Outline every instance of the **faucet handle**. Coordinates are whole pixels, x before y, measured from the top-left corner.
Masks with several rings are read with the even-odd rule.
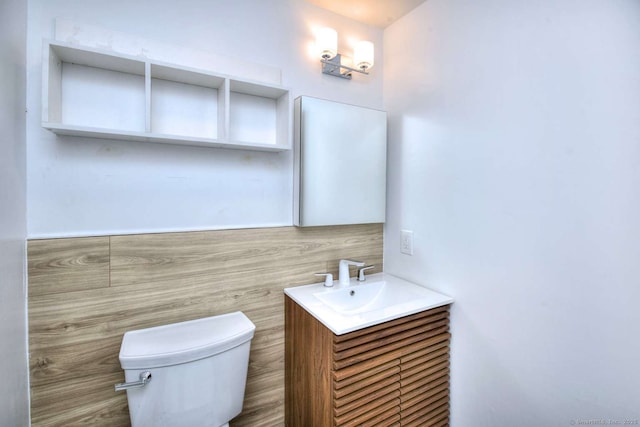
[[[366,280],[365,275],[365,271],[368,270],[372,269],[376,266],[372,265],[368,265],[370,266],[363,267],[358,269],[358,281],[362,282]]]
[[[313,275],[318,276],[323,276],[325,277],[325,281],[324,286],[327,287],[332,287],[333,285],[333,275],[330,273],[316,273]]]

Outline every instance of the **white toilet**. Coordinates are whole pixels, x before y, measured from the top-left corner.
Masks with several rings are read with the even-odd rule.
[[[223,315],[128,332],[124,335],[119,356],[121,365],[125,372],[126,383],[116,385],[116,390],[126,390],[132,427],[215,427],[228,426],[228,422],[242,411],[248,366],[250,345],[256,327],[241,311]]]

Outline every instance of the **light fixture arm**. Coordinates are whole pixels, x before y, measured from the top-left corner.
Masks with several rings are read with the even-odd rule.
[[[341,64],[341,54],[337,54],[332,58],[328,59],[323,57],[320,60],[322,64],[322,73],[350,80],[352,79],[352,72],[355,72],[367,75],[369,74],[366,68],[360,69],[355,68],[344,65]]]

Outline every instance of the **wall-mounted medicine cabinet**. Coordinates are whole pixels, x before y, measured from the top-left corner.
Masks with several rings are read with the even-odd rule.
[[[42,126],[57,134],[123,140],[270,151],[290,150],[292,145],[289,129],[291,106],[289,91],[283,87],[238,79],[216,73],[124,55],[47,40],[44,45],[43,64],[43,81]]]
[[[347,104],[303,96],[294,101],[294,173],[294,223],[298,226],[318,226],[385,222],[387,129],[386,112]]]

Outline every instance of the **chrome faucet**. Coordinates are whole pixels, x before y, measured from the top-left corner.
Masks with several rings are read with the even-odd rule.
[[[363,267],[358,269],[358,279],[356,279],[360,282],[364,282],[366,279],[365,275],[365,271],[372,269],[376,266],[372,265],[368,265],[370,266]]]
[[[340,260],[339,265],[339,284],[342,286],[349,285],[350,281],[349,266],[354,265],[352,266],[362,267],[366,266],[364,262],[348,260]]]

